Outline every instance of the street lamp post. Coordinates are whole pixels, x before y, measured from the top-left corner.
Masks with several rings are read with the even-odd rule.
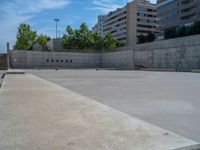
[[[61,20],[57,19],[54,19],[54,20],[56,23],[56,40],[57,38],[57,34],[58,22]]]

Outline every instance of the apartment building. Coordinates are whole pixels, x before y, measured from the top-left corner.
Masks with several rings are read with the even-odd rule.
[[[187,26],[193,24],[193,22],[198,21],[200,20],[200,0],[158,0],[157,3],[157,15],[159,28],[162,32],[163,31],[168,28],[173,27],[186,25]]]
[[[112,33],[115,38],[122,43],[126,44],[127,46],[134,45],[137,43],[137,39],[140,34],[146,35],[150,32],[156,33],[157,32],[156,23],[156,5],[149,2],[150,1],[144,0],[135,0],[133,1],[128,3],[123,7],[116,10],[108,13],[108,14],[103,16],[99,16],[98,21],[98,22],[93,28],[93,32],[97,32],[103,35],[107,32],[108,32]]]
[[[104,22],[106,18],[106,16],[102,16],[104,15],[98,17],[98,22],[93,28],[93,32],[97,32],[101,35],[103,36],[104,35],[103,28]]]

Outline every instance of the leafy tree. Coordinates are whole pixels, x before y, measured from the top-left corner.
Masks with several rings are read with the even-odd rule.
[[[81,24],[81,25],[79,30],[76,30],[77,36],[78,37],[76,37],[78,41],[77,40],[78,46],[78,48],[81,49],[88,49],[92,48],[92,42],[93,36],[92,38],[92,33],[89,29],[85,23]]]
[[[81,24],[79,29],[74,30],[72,27],[68,26],[67,26],[66,30],[66,34],[62,37],[61,42],[64,48],[67,49],[71,49],[88,50],[92,49],[98,51],[99,51],[103,49],[111,49],[116,47],[120,45],[118,41],[115,39],[111,33],[106,33],[105,36],[102,37],[99,33],[94,33],[91,31],[89,29],[85,23],[84,23],[82,24]]]
[[[155,34],[154,34],[151,32],[149,32],[146,36],[142,34],[141,33],[138,37],[138,44],[143,43],[151,42],[155,40]]]
[[[118,42],[117,45],[117,47],[124,47],[125,45],[126,44],[122,42]]]
[[[164,33],[164,35],[165,39],[169,39],[177,37],[176,36],[176,27],[171,27],[173,28],[166,29]]]
[[[146,37],[146,41],[148,42],[151,42],[155,40],[155,34],[151,32],[150,31]]]
[[[61,40],[62,45],[63,43],[64,48],[69,49],[87,49],[91,48],[92,38],[92,34],[91,32],[86,25],[86,24],[82,23],[79,30],[74,30],[69,26],[67,26],[66,32],[68,33],[66,34],[65,34]]]
[[[190,35],[199,34],[200,34],[200,21],[198,21],[194,23],[190,28]]]
[[[40,34],[42,35],[39,35],[36,41],[40,46],[45,47],[47,42],[51,39],[51,38],[46,35]]]
[[[71,26],[67,26],[66,31],[68,33],[64,34],[64,35],[61,40],[61,42],[64,48],[68,49],[72,49],[75,48],[75,41],[76,43],[75,38],[75,32],[72,28]]]
[[[23,24],[20,25],[18,29],[16,44],[15,43],[14,49],[19,50],[30,50],[34,43],[35,43],[37,36],[37,35],[36,31],[34,31],[32,30],[30,25],[28,24],[23,23]]]
[[[138,44],[143,43],[147,42],[146,41],[146,37],[142,34],[141,33],[138,37]]]
[[[105,45],[105,49],[108,49],[109,50],[117,47],[118,43],[118,42],[109,31],[107,34],[106,32],[104,39]]]
[[[93,35],[93,40],[92,47],[93,49],[99,51],[103,49],[104,47],[104,41],[103,37],[100,37],[102,36],[98,33],[93,33],[92,37]]]
[[[183,26],[182,26],[176,29],[176,37],[182,37],[187,35],[188,33],[187,32],[187,28],[189,27]]]
[[[173,38],[186,36],[191,35],[200,34],[200,21],[198,21],[193,24],[194,25],[189,26],[173,27],[165,30],[164,35],[165,39],[169,39]]]

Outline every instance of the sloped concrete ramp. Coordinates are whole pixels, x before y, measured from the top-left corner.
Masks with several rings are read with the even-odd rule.
[[[95,101],[37,77],[29,74],[7,74],[4,80],[0,94],[0,150],[176,150],[196,150],[200,148],[200,146],[194,141],[187,139],[165,130],[159,128],[155,126],[106,106]]]

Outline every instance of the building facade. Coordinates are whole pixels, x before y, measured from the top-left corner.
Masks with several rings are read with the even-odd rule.
[[[103,30],[104,20],[105,22],[106,16],[99,16],[98,18],[98,22],[93,28],[93,32],[97,32],[101,35],[103,36],[104,35]]]
[[[101,33],[99,34],[103,35],[108,32],[112,33],[115,38],[120,42],[125,44],[128,46],[134,45],[137,43],[137,39],[140,34],[146,35],[150,32],[156,33],[157,32],[156,23],[156,5],[149,2],[150,1],[144,0],[134,0],[134,1],[127,3],[127,5],[114,11],[108,13],[107,15],[103,16],[99,16],[98,21],[98,23],[93,27],[93,31],[96,32]]]
[[[182,25],[188,26],[192,24],[196,21],[199,21],[200,19],[200,0],[158,0],[157,3],[157,15],[159,28],[162,32],[163,31],[168,28],[173,27],[180,26],[184,26]]]

